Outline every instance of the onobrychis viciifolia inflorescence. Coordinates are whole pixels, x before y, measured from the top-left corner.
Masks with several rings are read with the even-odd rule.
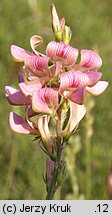
[[[17,106],[24,106],[25,108],[24,118],[13,112],[10,113],[9,122],[12,130],[18,133],[34,135],[41,145],[40,145],[46,155],[46,173],[45,180],[47,191],[47,199],[52,199],[55,191],[60,184],[60,175],[62,178],[65,173],[65,162],[62,157],[62,153],[65,145],[68,140],[75,131],[79,123],[86,113],[86,109],[84,103],[84,98],[87,93],[97,96],[104,92],[108,85],[108,82],[104,81],[99,81],[102,76],[102,73],[98,71],[102,64],[102,59],[96,52],[86,49],[80,51],[81,56],[80,63],[76,63],[79,53],[78,49],[69,45],[72,33],[70,27],[66,26],[64,17],[60,21],[54,5],[51,5],[52,27],[55,36],[55,40],[48,43],[44,55],[37,51],[37,47],[43,43],[42,37],[35,35],[31,37],[30,42],[32,52],[28,51],[15,45],[11,45],[11,54],[16,62],[23,62],[23,67],[22,71],[18,73],[19,90],[9,86],[5,87],[6,96],[10,104]],[[53,128],[53,133],[51,129],[51,123]]]

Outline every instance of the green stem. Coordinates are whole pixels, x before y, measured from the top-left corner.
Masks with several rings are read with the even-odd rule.
[[[51,179],[50,184],[48,187],[48,191],[47,195],[46,200],[52,200],[55,192],[56,192],[57,189],[58,177],[60,174],[61,161],[62,155],[62,149],[61,140],[58,136],[57,139],[57,161],[55,163],[54,167],[54,171],[53,171]],[[52,161],[51,162],[52,164]]]
[[[59,109],[57,113],[56,126],[57,137],[56,140],[56,151],[57,159],[54,166],[54,171],[53,171],[49,186],[48,187],[47,193],[46,200],[52,200],[55,192],[56,192],[58,184],[58,178],[60,174],[61,167],[62,151],[62,141],[60,136],[61,128],[61,113]]]
[[[51,181],[48,191],[46,198],[46,200],[52,200],[55,192],[56,192],[56,186],[58,175],[58,168],[54,168],[54,170]]]

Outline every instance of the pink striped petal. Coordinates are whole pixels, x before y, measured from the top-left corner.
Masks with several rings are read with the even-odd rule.
[[[34,57],[30,57],[26,59],[25,64],[25,65],[31,72],[39,77],[43,77],[47,75],[48,76],[50,77],[51,76],[50,71],[48,66],[49,58],[45,56],[41,57],[43,56],[32,56]]]
[[[81,61],[79,65],[83,67],[87,68],[91,70],[95,70],[101,67],[102,65],[102,60],[100,56],[95,52],[91,50],[89,50],[83,49],[85,50],[81,50]]]
[[[82,87],[77,89],[71,93],[68,93],[70,94],[66,97],[70,99],[68,100],[70,100],[75,103],[77,104],[81,104],[79,105],[83,104],[84,97],[85,93],[85,87]]]
[[[52,114],[52,110],[48,107],[47,103],[42,100],[39,95],[38,92],[34,91],[33,93],[32,100],[32,108],[34,112],[41,113]]]
[[[75,48],[73,48],[69,45],[63,44],[65,43],[52,41],[47,45],[46,53],[48,57],[49,56],[53,61],[63,62],[61,63],[65,66],[70,66],[74,65],[77,59],[78,55],[78,50]]]
[[[6,86],[5,89],[5,93],[8,100],[10,104],[15,105],[27,105],[31,104],[31,100],[28,98],[26,98],[24,94],[20,91],[13,88],[9,86]]]
[[[24,62],[26,58],[28,58],[30,56],[34,56],[34,54],[26,50],[15,45],[12,45],[11,48],[11,53],[14,58],[15,61],[20,62]]]
[[[77,126],[84,116],[86,112],[86,109],[84,105],[79,105],[72,102],[70,102],[70,111],[71,115],[70,120],[70,132],[72,132],[76,126]]]
[[[9,118],[9,122],[12,130],[18,133],[25,134],[37,134],[37,130],[36,129],[31,127],[26,120],[21,117],[20,116],[13,112],[11,112]]]
[[[34,111],[37,112],[41,112],[49,114],[52,114],[54,110],[55,111],[57,109],[58,105],[58,91],[57,89],[49,88],[45,88],[47,87],[40,89],[39,91],[35,91],[33,94],[32,101],[32,106]]]
[[[101,78],[102,74],[103,73],[97,72],[90,72],[74,71],[73,70],[71,71],[66,72],[61,75],[60,84],[60,91],[63,92],[65,90],[71,89],[83,86],[91,86],[93,85]]]
[[[96,96],[101,94],[105,91],[109,84],[108,82],[104,81],[99,81],[97,84],[92,87],[86,87],[86,91]]]
[[[44,88],[40,90],[39,93],[40,94],[42,99],[46,101],[47,104],[48,102],[48,106],[54,108],[52,109],[56,110],[58,106],[58,89],[56,88]]]
[[[38,91],[41,87],[42,89],[43,83],[42,81],[38,83],[29,84],[28,86],[25,82],[20,83],[19,85],[23,93],[26,97],[28,96],[32,96],[33,91]]]
[[[43,42],[43,38],[41,36],[35,35],[31,37],[30,40],[30,44],[33,51],[36,55],[39,55],[39,53],[36,49],[36,47],[42,44]]]
[[[92,86],[97,83],[102,76],[102,73],[100,72],[96,72],[93,71],[89,72],[84,72],[83,74],[87,75],[85,77],[87,76],[88,80],[86,84],[84,85]]]

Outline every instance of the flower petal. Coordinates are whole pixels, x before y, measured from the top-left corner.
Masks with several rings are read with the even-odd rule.
[[[87,76],[88,79],[86,84],[84,85],[92,86],[97,83],[102,76],[102,73],[101,72],[97,72],[96,70],[96,72],[92,71],[90,72],[84,72],[83,74],[87,75],[86,76],[85,75],[85,79],[86,77]],[[81,81],[84,82],[84,81],[85,80]],[[81,83],[81,85],[82,85],[82,84]]]
[[[103,73],[97,72],[89,72],[75,71],[74,70],[66,72],[61,75],[60,84],[60,91],[63,92],[65,90],[71,89],[73,90],[75,88],[83,86],[91,86],[93,85],[101,78],[102,74]]]
[[[31,128],[31,127],[26,120],[21,117],[15,113],[13,112],[11,112],[9,118],[9,122],[12,130],[18,133],[25,134],[37,134],[37,130],[35,128]]]
[[[50,152],[52,149],[52,141],[51,136],[48,125],[48,116],[43,116],[45,117],[39,117],[37,122],[38,126],[38,129],[41,135],[42,139],[42,140],[44,144],[45,149],[50,153],[52,152]]]
[[[85,92],[85,87],[82,87],[77,89],[71,93],[68,94],[67,98],[70,98],[68,99],[75,103],[78,104],[82,105],[81,104],[83,103]]]
[[[109,84],[107,81],[99,81],[97,84],[92,87],[86,87],[86,91],[96,96],[101,94],[105,91]]]
[[[32,96],[33,91],[37,91],[43,86],[43,82],[42,81],[38,83],[29,84],[28,86],[25,82],[21,82],[19,85],[23,93],[26,97],[28,96]]]
[[[62,67],[62,65],[58,62],[56,62],[55,66],[55,70],[54,77],[55,77],[59,74],[60,74]]]
[[[77,59],[78,55],[78,50],[75,48],[73,48],[69,45],[63,44],[65,43],[52,41],[47,45],[46,53],[48,57],[49,56],[53,61],[61,61],[64,66],[70,66],[74,65]]]
[[[45,56],[41,57],[43,56],[32,56],[34,57],[30,57],[26,59],[25,64],[26,68],[28,68],[31,72],[39,77],[43,77],[47,75],[48,76],[50,77],[51,76],[50,71],[48,66],[49,58]]]
[[[48,76],[44,77],[38,77],[31,72],[28,68],[24,67],[23,68],[23,77],[24,81],[22,81],[29,85],[30,84],[37,84],[41,82],[43,86],[45,83],[46,82],[49,80]]]
[[[40,91],[36,91],[33,93],[32,102],[32,106],[34,111],[37,112],[41,112],[49,114],[52,114],[54,110],[55,111],[57,109],[58,105],[58,91],[57,89],[49,88],[46,87],[39,90]]]
[[[79,123],[84,116],[86,112],[86,109],[84,105],[79,105],[75,103],[70,101],[70,116],[67,124],[65,128],[62,132],[61,134],[63,134],[64,138],[68,140],[68,139],[73,131]]]
[[[26,114],[27,118],[30,118],[38,114],[34,112],[31,106],[27,106],[26,109]]]
[[[33,56],[34,54],[22,48],[15,45],[12,45],[11,48],[11,53],[14,58],[15,61],[20,62],[24,62],[26,58],[30,57],[28,56]]]
[[[91,50],[83,49],[85,50],[81,50],[81,61],[79,65],[83,67],[87,68],[91,70],[94,70],[100,68],[102,65],[102,60],[100,56],[95,52]]]
[[[70,102],[70,110],[71,114],[70,121],[70,131],[71,133],[74,129],[84,116],[86,112],[86,109],[84,105],[79,105],[72,102]]]
[[[47,103],[49,107],[54,108],[52,109],[56,110],[58,106],[58,89],[56,88],[50,88],[44,87],[46,88],[42,88],[39,92],[40,95],[43,100]]]
[[[31,37],[30,40],[30,44],[33,51],[36,55],[39,55],[39,53],[40,52],[36,51],[36,47],[42,44],[43,42],[43,38],[41,36],[35,35]]]
[[[32,101],[32,107],[33,111],[39,113],[43,113],[52,114],[52,111],[48,106],[46,102],[44,102],[40,96],[37,91],[35,91],[33,92]]]
[[[5,93],[8,100],[10,104],[15,105],[27,105],[31,104],[31,100],[28,98],[26,98],[24,94],[20,91],[9,86],[6,86],[5,89]]]

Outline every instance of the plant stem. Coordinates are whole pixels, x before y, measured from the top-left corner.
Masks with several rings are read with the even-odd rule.
[[[57,188],[57,185],[58,177],[60,173],[61,166],[62,150],[61,140],[58,136],[57,139],[57,161],[55,163],[54,168],[51,179],[50,184],[48,187],[48,191],[47,195],[46,200],[52,200],[55,192],[56,192]],[[52,164],[52,161],[51,162]]]
[[[54,169],[51,175],[50,185],[48,182],[48,188],[47,193],[46,200],[52,200],[55,192],[56,192],[58,185],[58,178],[60,174],[61,170],[61,166],[62,152],[63,147],[62,142],[60,135],[61,129],[61,114],[60,109],[57,113],[56,124],[56,130],[57,134],[56,143],[56,151],[57,159],[54,165]],[[52,164],[52,161],[51,162]],[[49,165],[50,167],[50,164]]]
[[[55,192],[56,192],[58,184],[57,185],[58,181],[58,176],[60,175],[61,165],[62,151],[61,138],[57,137],[57,160],[54,165],[54,168],[50,182],[50,186],[49,184],[48,189],[46,200],[52,200]],[[52,164],[52,161],[51,162]]]
[[[46,200],[52,200],[55,192],[56,190],[56,186],[58,175],[59,171],[58,173],[58,168],[55,167],[54,170],[54,172],[53,172],[51,181],[48,191],[46,198]]]

